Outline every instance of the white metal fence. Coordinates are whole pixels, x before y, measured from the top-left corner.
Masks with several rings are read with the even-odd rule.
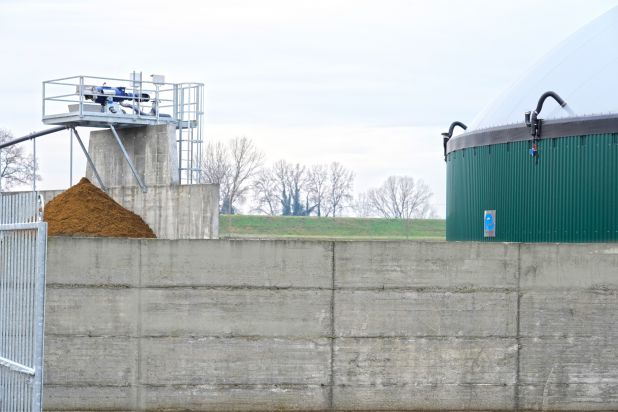
[[[0,412],[42,411],[42,391],[45,279],[47,232],[47,224],[41,221],[42,215],[42,202],[35,192],[30,193],[0,194]]]

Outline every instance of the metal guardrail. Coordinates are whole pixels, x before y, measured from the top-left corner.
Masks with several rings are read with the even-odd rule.
[[[122,127],[168,124],[176,125],[176,137],[178,153],[178,168],[180,183],[199,183],[203,140],[202,125],[204,110],[204,85],[200,83],[164,83],[161,78],[153,76],[153,81],[142,80],[141,73],[133,73],[130,79],[88,76],[82,75],[44,81],[42,85],[42,119],[44,123],[72,128],[80,126],[107,128],[111,125]]]

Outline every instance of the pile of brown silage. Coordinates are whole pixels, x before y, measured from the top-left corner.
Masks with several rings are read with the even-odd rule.
[[[45,205],[44,219],[48,224],[48,235],[53,236],[78,236],[111,237],[147,238],[156,238],[155,234],[140,216],[122,207],[104,192],[95,186],[87,178],[82,178],[79,183],[57,196]]]

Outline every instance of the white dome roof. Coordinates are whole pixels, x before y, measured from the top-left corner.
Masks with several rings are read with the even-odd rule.
[[[521,79],[516,82],[474,119],[468,130],[473,130],[514,123],[522,123],[524,119],[524,112],[534,110],[540,96],[545,92],[551,90],[557,93],[567,102],[569,111],[562,108],[552,99],[547,99],[539,118],[546,119],[595,114],[618,113],[618,7],[615,7],[571,35],[533,66]]]

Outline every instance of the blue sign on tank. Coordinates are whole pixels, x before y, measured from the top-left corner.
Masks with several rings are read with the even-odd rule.
[[[490,231],[494,230],[495,226],[495,225],[492,214],[487,214],[485,218],[485,230]]]
[[[496,224],[496,220],[495,218],[496,214],[496,210],[485,210],[483,219],[484,233],[484,237],[495,237]]]

